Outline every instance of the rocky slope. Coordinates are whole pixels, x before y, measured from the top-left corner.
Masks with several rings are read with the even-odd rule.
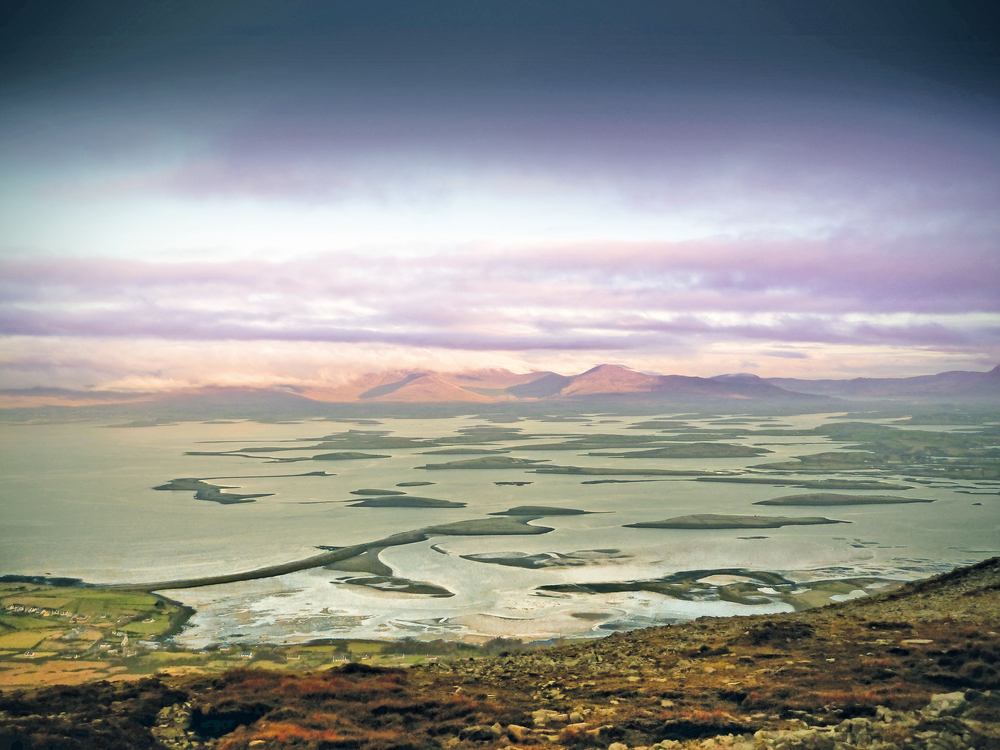
[[[699,620],[538,651],[513,650],[495,658],[471,658],[412,669],[383,669],[354,664],[311,674],[239,669],[220,676],[156,677],[118,685],[105,683],[0,694],[0,748],[128,748],[354,748],[361,750],[465,748],[664,748],[771,748],[915,750],[921,748],[996,750],[1000,745],[1000,563],[996,558],[885,594],[789,615]]]

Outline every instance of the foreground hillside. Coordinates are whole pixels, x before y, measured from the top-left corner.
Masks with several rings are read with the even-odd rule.
[[[0,748],[140,748],[355,748],[359,750],[520,747],[535,748],[737,747],[742,748],[998,748],[1000,741],[1000,561],[996,558],[875,597],[793,614],[722,619],[704,618],[685,624],[614,635],[599,641],[539,651],[517,651],[408,669],[382,669],[354,663],[320,672],[291,674],[264,670],[234,670],[224,674],[177,677],[161,675],[129,683],[99,683],[0,693]]]

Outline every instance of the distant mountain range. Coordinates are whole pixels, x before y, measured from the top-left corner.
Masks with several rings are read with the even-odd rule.
[[[895,399],[1000,400],[1000,365],[988,372],[951,371],[935,375],[904,378],[858,378],[846,380],[811,380],[787,378],[763,378],[745,373],[721,375],[707,378],[689,376],[645,374],[620,365],[603,364],[572,377],[546,371],[517,374],[504,370],[487,370],[462,373],[392,372],[365,375],[344,386],[328,389],[293,389],[300,395],[319,401],[340,402],[452,403],[489,403],[515,401],[629,400],[680,404],[704,401],[746,401],[813,402],[841,399]]]
[[[707,378],[673,375],[666,376],[641,373],[624,366],[604,364],[572,377],[551,372],[513,373],[506,370],[492,370],[461,373],[396,372],[364,376],[341,388],[299,390],[300,395],[322,401],[393,402],[456,402],[487,403],[517,401],[588,401],[597,399],[634,400],[679,403],[707,400],[754,400],[807,401],[830,400],[826,394],[808,394],[781,387],[752,375],[726,375]]]
[[[857,378],[846,380],[806,380],[790,378],[769,378],[766,382],[779,387],[806,393],[852,399],[895,398],[928,398],[941,397],[950,398],[995,399],[1000,397],[1000,365],[987,372],[951,371],[932,375],[903,378]]]
[[[0,391],[0,409],[26,409],[45,407],[108,407],[118,405],[187,412],[205,408],[212,413],[232,412],[309,413],[328,405],[468,405],[535,404],[568,407],[573,405],[658,406],[749,408],[775,406],[811,408],[844,408],[850,401],[991,402],[1000,405],[1000,365],[987,372],[952,371],[934,375],[903,378],[858,378],[843,380],[811,380],[788,378],[765,378],[743,373],[708,377],[646,374],[620,365],[603,364],[572,377],[542,370],[523,374],[498,369],[453,373],[408,370],[365,374],[337,387],[281,386],[263,389],[217,387],[153,393],[100,392],[42,388]]]

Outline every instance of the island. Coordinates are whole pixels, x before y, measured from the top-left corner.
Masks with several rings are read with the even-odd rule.
[[[845,523],[849,522],[818,517],[797,517],[717,514],[695,514],[676,517],[660,521],[632,523],[624,525],[624,528],[694,529],[745,529],[778,528],[789,525],[815,525]]]
[[[588,467],[568,466],[554,466],[533,467],[532,473],[541,474],[557,474],[599,476],[678,476],[699,478],[717,476],[713,472],[689,470],[656,469],[634,468]]]
[[[575,515],[588,514],[593,512],[575,509],[546,506],[519,506],[500,512],[491,513],[488,515],[499,516],[537,516],[535,517],[562,515]]]
[[[161,491],[195,491],[195,499],[214,502],[226,505],[254,502],[257,498],[272,496],[273,493],[240,494],[223,492],[224,489],[233,489],[229,487],[210,484],[202,480],[193,478],[172,479],[168,483],[152,488]]]
[[[630,555],[623,553],[617,549],[597,549],[593,550],[580,550],[569,553],[545,552],[532,554],[515,551],[476,553],[459,556],[463,559],[480,563],[501,565],[526,569],[532,569],[568,567],[581,567],[609,561],[630,559]]]
[[[476,448],[445,448],[440,450],[428,451],[421,451],[422,455],[472,455],[495,454],[505,454],[510,452],[508,450],[500,449]]]
[[[753,505],[810,507],[852,505],[867,505],[928,503],[935,502],[931,499],[906,498],[887,496],[856,496],[831,493],[814,493],[788,496],[755,502]]]
[[[168,483],[151,488],[158,491],[195,491],[195,499],[204,500],[226,505],[254,502],[256,498],[273,496],[273,493],[265,493],[243,494],[222,492],[233,487],[210,484],[207,479],[215,480],[238,479],[268,479],[282,477],[306,477],[317,476],[321,477],[336,476],[323,471],[296,474],[260,475],[200,478],[182,478],[172,479]]]
[[[752,457],[773,452],[768,449],[722,443],[695,442],[654,448],[645,450],[622,452],[591,452],[587,454],[592,456],[626,458],[719,458]]]
[[[374,497],[369,497],[362,500],[353,501],[346,507],[399,508],[462,508],[468,505],[463,502],[451,501],[413,496],[385,495]]]
[[[910,485],[902,485],[874,480],[826,479],[813,480],[790,477],[768,477],[737,475],[713,475],[696,477],[695,481],[736,483],[799,487],[806,489],[838,489],[899,491],[911,489]]]
[[[319,461],[347,460],[364,459],[373,459],[390,458],[391,456],[383,454],[373,454],[358,452],[343,451],[345,452],[336,452],[314,455],[310,460]]]
[[[429,464],[415,468],[429,470],[446,470],[469,469],[483,470],[488,469],[518,469],[533,468],[535,464],[544,463],[544,460],[535,460],[505,456],[491,456],[480,458],[454,461],[440,464]]]

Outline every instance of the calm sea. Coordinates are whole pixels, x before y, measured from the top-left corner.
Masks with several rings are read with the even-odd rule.
[[[955,483],[913,487],[905,495],[936,500],[929,504],[811,508],[760,508],[755,501],[807,491],[793,488],[698,482],[683,479],[613,484],[582,484],[600,477],[534,474],[520,470],[427,471],[415,467],[470,457],[422,455],[423,449],[372,450],[391,458],[324,462],[271,463],[254,458],[184,455],[189,451],[233,450],[244,447],[283,446],[353,428],[386,430],[399,437],[443,437],[483,422],[475,417],[383,420],[375,427],[306,420],[295,424],[197,423],[128,428],[91,423],[0,426],[0,573],[76,577],[92,583],[148,582],[235,572],[312,556],[319,545],[347,546],[434,524],[477,518],[518,505],[546,505],[601,512],[591,515],[547,517],[533,523],[555,528],[549,535],[502,537],[441,537],[382,553],[396,576],[443,586],[456,594],[443,600],[332,583],[342,576],[330,570],[307,571],[273,580],[173,592],[169,595],[199,608],[194,627],[182,637],[195,644],[237,635],[290,640],[337,635],[382,637],[512,633],[534,628],[537,636],[588,630],[593,623],[569,619],[575,610],[609,612],[641,624],[713,613],[737,614],[748,609],[722,602],[683,602],[641,592],[607,597],[537,596],[539,584],[642,580],[694,569],[740,568],[781,571],[796,580],[857,574],[913,579],[999,554],[1000,506],[994,497],[961,494]],[[519,441],[489,447],[510,449],[509,455],[565,465],[731,470],[837,447],[825,441],[769,437],[748,439],[745,444],[766,443],[771,455],[734,459],[620,459],[585,455],[588,451],[518,451]],[[761,531],[626,529],[622,525],[694,513],[823,515],[851,523]],[[344,503],[357,488],[386,488],[410,481],[432,481],[432,486],[404,488],[409,494],[468,503],[461,509],[350,508]],[[558,553],[611,549],[619,553],[591,555],[583,565],[527,570],[466,560],[461,555],[489,552]],[[645,434],[628,428],[639,417],[604,423],[597,416],[589,423],[556,423],[527,420],[513,425],[543,444],[568,435],[599,433]],[[242,493],[274,493],[251,503],[228,505],[195,500],[192,492],[151,489],[180,476],[202,478]],[[780,419],[785,426],[810,427],[827,422],[829,414]],[[300,451],[269,454],[285,457],[314,455],[306,441]],[[281,476],[321,470],[337,474],[325,477]],[[495,482],[531,482],[519,488]]]

